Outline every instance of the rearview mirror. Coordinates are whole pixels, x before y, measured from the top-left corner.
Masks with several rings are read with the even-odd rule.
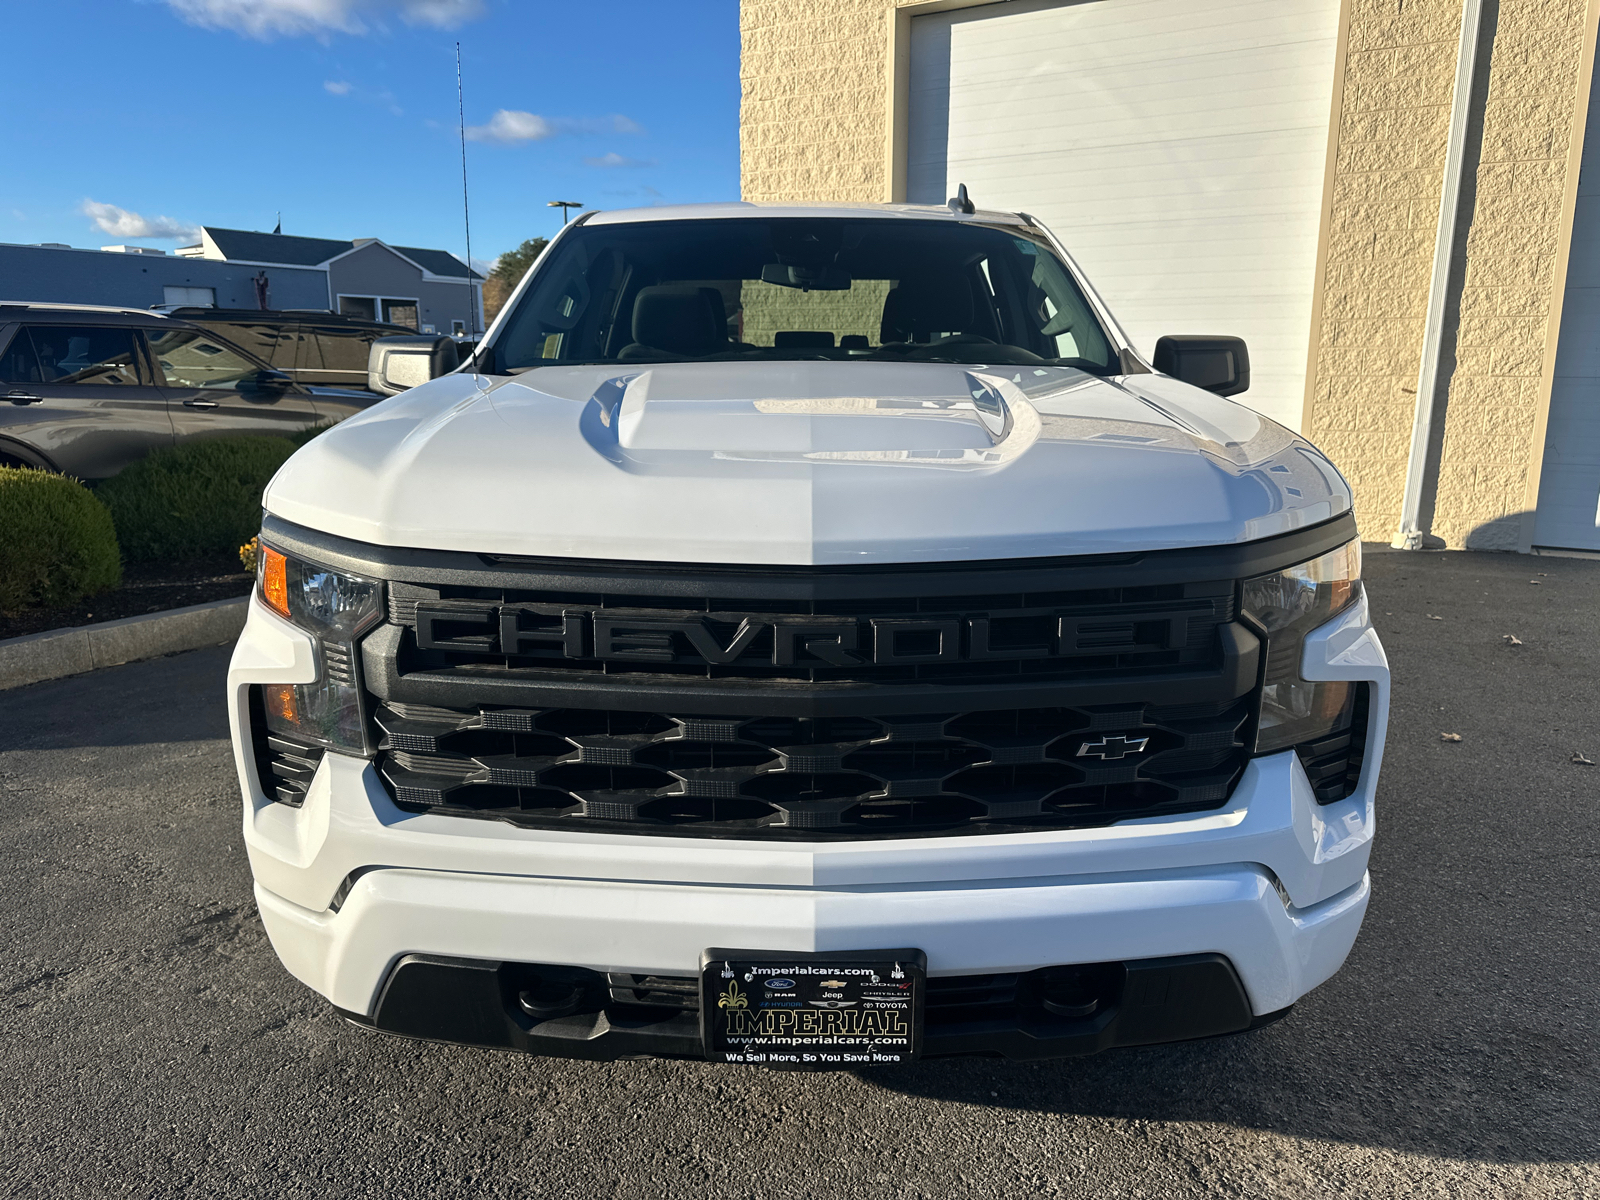
[[[763,265],[760,279],[765,283],[808,291],[819,290],[849,290],[852,285],[852,277],[840,268],[829,266],[815,268],[777,263]]]
[[[393,395],[453,371],[459,364],[455,342],[448,336],[421,335],[388,337],[375,340],[369,350],[367,387],[372,391],[386,396]]]
[[[1250,385],[1250,367],[1246,343],[1238,337],[1203,335],[1171,335],[1161,337],[1156,344],[1153,365],[1158,371],[1224,397],[1244,393]]]

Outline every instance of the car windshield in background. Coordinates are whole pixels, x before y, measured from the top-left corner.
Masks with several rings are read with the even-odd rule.
[[[1117,353],[1071,275],[1043,237],[1028,227],[953,221],[827,218],[739,218],[590,225],[573,229],[557,242],[495,342],[496,370],[510,372],[557,364],[767,360],[879,360],[1070,366],[1105,375],[1120,370]]]

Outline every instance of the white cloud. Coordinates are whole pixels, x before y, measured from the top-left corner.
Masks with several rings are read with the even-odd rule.
[[[341,97],[349,96],[368,104],[385,109],[391,114],[397,116],[403,115],[403,110],[399,105],[393,93],[386,89],[376,90],[364,88],[345,80],[326,80],[323,85],[325,90],[330,94]]]
[[[358,35],[383,26],[386,17],[396,16],[406,23],[451,29],[484,14],[484,0],[165,0],[171,9],[185,21],[203,28],[230,31],[265,41],[278,36],[324,36],[334,33]]]
[[[629,158],[614,152],[609,152],[602,156],[594,157],[586,157],[583,161],[589,166],[605,168],[632,168],[649,167],[657,165],[654,160],[648,160]]]
[[[113,205],[86,199],[81,206],[81,211],[92,219],[96,227],[102,232],[113,236],[127,238],[160,238],[193,239],[199,236],[198,226],[161,216],[148,218],[138,213]]]
[[[543,140],[555,135],[558,131],[551,122],[545,118],[529,112],[502,109],[495,112],[487,124],[467,127],[466,136],[469,140],[508,143]]]
[[[543,140],[560,135],[594,134],[608,132],[643,134],[643,127],[620,113],[604,118],[548,118],[525,111],[500,109],[496,111],[486,124],[467,127],[466,136],[471,140],[512,144],[520,142]],[[595,165],[624,165],[619,163],[599,163]],[[636,165],[630,160],[625,160],[628,165]]]

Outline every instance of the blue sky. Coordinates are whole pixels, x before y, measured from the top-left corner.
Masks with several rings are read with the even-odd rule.
[[[604,208],[738,198],[738,0],[54,0],[6,6],[6,94],[23,98],[0,128],[0,242],[177,246],[183,228],[204,224],[270,231],[281,209],[284,233],[343,238],[366,236],[464,253],[454,45],[463,47],[474,258],[488,260],[530,236],[551,234],[562,222],[547,200],[576,200]]]

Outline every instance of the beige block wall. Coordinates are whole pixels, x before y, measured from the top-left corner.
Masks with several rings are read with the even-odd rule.
[[[1343,83],[1335,115],[1323,274],[1306,285],[1320,294],[1311,334],[1305,431],[1351,478],[1364,538],[1388,541],[1398,526],[1413,421],[1463,0],[1347,0]],[[1569,227],[1569,175],[1577,166],[1572,137],[1593,0],[1500,0],[1466,268],[1456,369],[1450,381],[1433,530],[1454,547],[1515,548],[1542,453],[1542,418],[1553,361],[1548,333]],[[936,7],[914,0],[742,0],[741,192],[749,200],[878,201],[888,194],[889,13],[895,8]]]
[[[1339,465],[1353,485],[1363,537],[1387,541],[1398,525],[1412,425],[1440,199],[1462,7],[1459,0],[1350,0],[1346,13],[1346,57],[1334,147],[1321,302],[1313,323],[1305,434]]]
[[[1530,490],[1543,454],[1542,408],[1548,401],[1547,337],[1553,305],[1564,285],[1565,256],[1561,251],[1570,234],[1567,183],[1579,165],[1582,138],[1574,138],[1574,123],[1582,124],[1584,44],[1587,21],[1584,0],[1501,0],[1484,113],[1482,148],[1462,296],[1456,370],[1451,381],[1432,532],[1452,546],[1515,550],[1524,536],[1521,514],[1537,502]]]
[[[879,343],[881,320],[889,287],[888,280],[856,280],[848,290],[806,292],[756,281],[746,281],[741,290],[740,305],[741,311],[740,328],[742,340],[755,345],[771,346],[778,331],[823,331],[835,335],[836,342],[847,335],[866,336],[873,345]]]
[[[1337,125],[1320,313],[1314,321],[1305,433],[1339,464],[1354,485],[1363,537],[1387,542],[1399,527],[1436,233],[1462,9],[1461,0],[1349,0],[1347,59]],[[1431,531],[1453,548],[1517,549],[1543,449],[1541,411],[1548,400],[1548,334],[1570,222],[1565,197],[1586,27],[1585,0],[1501,0],[1488,67],[1488,90],[1466,256],[1454,372],[1450,373]]]
[[[886,192],[889,13],[893,0],[742,0],[740,8],[741,48],[741,190],[744,200],[881,202]]]

